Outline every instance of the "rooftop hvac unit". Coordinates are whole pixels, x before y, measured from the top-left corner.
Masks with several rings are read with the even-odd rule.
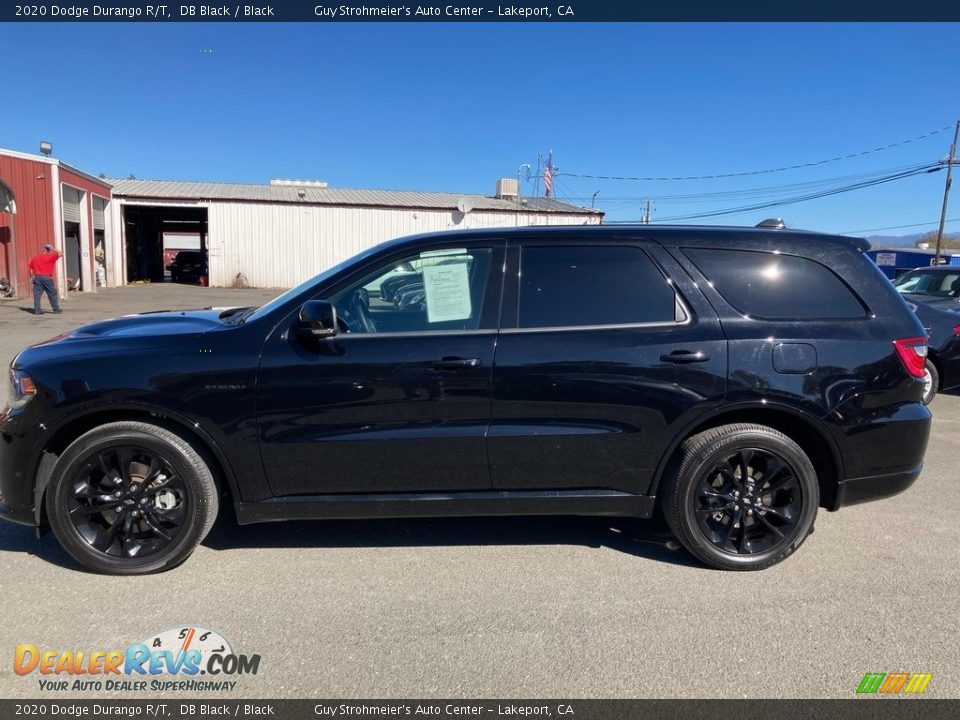
[[[496,197],[502,199],[516,199],[519,194],[519,184],[517,179],[513,178],[502,178],[497,180],[496,189]]]

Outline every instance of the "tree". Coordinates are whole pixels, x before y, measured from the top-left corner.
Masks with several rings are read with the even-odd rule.
[[[931,249],[936,248],[937,230],[927,232],[916,241],[915,246],[920,247],[924,245]],[[941,249],[960,249],[960,237],[953,235],[948,235],[945,233],[942,240]]]

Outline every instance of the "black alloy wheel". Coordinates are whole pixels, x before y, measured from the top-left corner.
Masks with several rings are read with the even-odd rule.
[[[69,516],[75,530],[93,549],[112,557],[144,557],[163,550],[182,532],[186,516],[187,490],[181,478],[168,460],[146,448],[129,445],[116,445],[95,452],[77,468],[78,472],[71,482],[72,492],[68,500]]]
[[[181,563],[190,555],[212,526],[218,510],[217,488],[206,462],[186,440],[169,429],[141,422],[116,422],[101,426],[81,436],[66,449],[55,464],[46,493],[47,512],[52,530],[68,553],[85,566],[99,572],[128,575],[149,573],[169,569]]]
[[[771,549],[795,530],[802,505],[802,496],[796,471],[783,459],[764,449],[748,447],[733,451],[718,459],[701,477],[697,492],[696,515],[701,532],[721,551],[738,554],[754,554]]]
[[[795,551],[812,530],[819,502],[819,488],[815,470],[803,450],[784,434],[763,425],[737,424],[713,428],[690,438],[684,442],[665,482],[662,498],[664,514],[671,529],[683,545],[700,560],[715,568],[757,570],[776,564]]]

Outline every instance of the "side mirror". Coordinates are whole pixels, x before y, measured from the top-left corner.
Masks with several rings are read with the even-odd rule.
[[[308,325],[310,334],[316,337],[331,337],[336,335],[338,331],[336,310],[332,304],[323,300],[312,300],[306,302],[301,308],[299,314],[300,321]]]

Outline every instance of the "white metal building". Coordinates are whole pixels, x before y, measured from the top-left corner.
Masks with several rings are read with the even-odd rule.
[[[163,279],[163,235],[196,233],[208,256],[210,286],[232,286],[241,282],[258,287],[290,287],[364,249],[393,238],[416,233],[471,228],[513,227],[531,225],[600,224],[603,212],[550,199],[517,197],[517,180],[500,180],[494,196],[408,191],[387,191],[333,188],[316,181],[276,180],[267,185],[233,184],[126,179],[113,181],[113,224],[123,232],[113,249],[115,267],[126,268],[124,283],[140,279]]]

